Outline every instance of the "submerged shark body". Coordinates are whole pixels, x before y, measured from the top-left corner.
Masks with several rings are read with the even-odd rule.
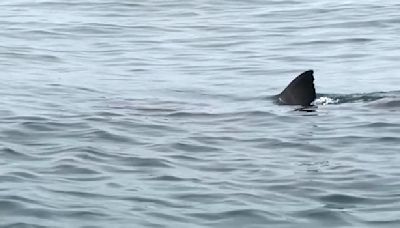
[[[316,94],[314,85],[314,81],[313,70],[308,70],[297,76],[294,80],[290,82],[288,86],[277,96],[279,104],[292,105],[311,106],[311,104],[316,98]]]

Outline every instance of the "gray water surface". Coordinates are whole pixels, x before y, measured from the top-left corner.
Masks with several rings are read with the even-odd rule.
[[[0,4],[0,78],[0,227],[243,227],[400,227],[400,66],[400,5],[395,1],[282,1],[253,1],[103,0],[64,1],[60,0],[2,0]],[[320,102],[314,112],[295,112],[296,106],[277,106],[271,97],[280,92],[295,76],[308,69],[314,69],[318,96],[334,102]]]

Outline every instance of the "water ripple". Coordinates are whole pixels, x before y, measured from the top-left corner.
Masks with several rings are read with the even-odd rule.
[[[1,37],[0,62],[2,71],[0,109],[0,209],[0,227],[267,227],[398,227],[400,214],[399,116],[398,21],[398,3],[370,1],[268,1],[193,1],[161,0],[134,2],[126,0],[80,1],[54,1],[2,0],[0,4]],[[274,104],[276,96],[294,76],[307,69],[315,69],[315,84],[321,101],[309,112],[299,112],[297,107]]]

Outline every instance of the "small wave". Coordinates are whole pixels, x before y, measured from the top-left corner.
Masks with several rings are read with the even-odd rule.
[[[76,166],[78,165],[66,164],[61,164],[55,166],[50,169],[51,173],[56,174],[67,175],[94,175],[98,176],[102,173],[91,168],[82,167]]]
[[[344,194],[329,194],[331,195],[324,196],[320,198],[323,201],[328,203],[341,204],[359,204],[367,200],[367,199],[355,196]]]
[[[196,213],[187,213],[188,216],[208,221],[209,225],[214,226],[218,224],[222,226],[225,225],[229,225],[226,227],[248,227],[250,223],[254,228],[255,224],[265,226],[265,224],[278,224],[285,221],[285,219],[276,214],[266,211],[258,209],[246,208],[241,209],[236,209],[224,211],[216,212],[212,212],[204,213],[206,212]]]
[[[326,104],[335,104],[348,103],[367,102],[374,101],[390,96],[390,93],[382,92],[375,92],[373,93],[365,93],[345,94],[318,94],[318,97],[320,97],[316,100]]]
[[[371,102],[371,106],[379,108],[397,109],[400,108],[400,97],[386,97],[388,98],[383,98],[376,101],[372,103]]]
[[[158,206],[162,206],[178,208],[186,207],[186,205],[175,203],[177,202],[172,202],[172,200],[168,200],[163,198],[158,198],[142,196],[123,196],[118,198],[121,200],[126,201],[136,204],[140,203],[151,204]]]
[[[363,124],[356,127],[363,128],[398,128],[400,127],[400,123],[383,122],[373,122],[371,123]]]
[[[186,143],[174,143],[176,144],[172,144],[171,147],[177,150],[182,151],[199,152],[216,152],[221,151],[221,148],[218,148],[210,146],[202,145],[198,145]]]
[[[299,218],[303,219],[307,218],[316,221],[314,222],[318,221],[323,224],[328,224],[336,226],[346,226],[351,225],[351,221],[348,221],[346,217],[342,212],[338,210],[336,211],[331,209],[325,208],[316,208],[314,209],[307,210],[296,213],[295,213]]]
[[[169,161],[165,159],[150,158],[146,158],[130,156],[128,157],[121,157],[117,160],[119,160],[121,165],[123,165],[131,167],[135,167],[135,168],[139,167],[158,168],[169,168],[173,166],[171,165]]]
[[[51,226],[44,226],[31,223],[19,222],[15,223],[13,223],[2,225],[2,227],[7,228],[26,228],[24,227],[29,228],[48,228]]]
[[[32,181],[34,179],[39,179],[40,177],[39,175],[35,174],[30,171],[16,171],[12,172],[6,173],[11,177],[19,178]]]
[[[174,117],[191,117],[195,118],[216,117],[221,116],[221,114],[214,113],[202,112],[196,112],[180,111],[176,111],[178,112],[173,112],[167,115],[167,116]]]
[[[19,161],[23,160],[27,160],[31,161],[40,159],[25,153],[12,148],[7,147],[5,148],[0,149],[1,154],[2,152],[2,156],[3,160],[4,158],[12,160],[19,160]]]
[[[199,179],[193,178],[185,178],[176,176],[168,175],[163,175],[161,176],[160,176],[148,178],[148,180],[164,181],[168,182],[169,181],[175,182],[192,181],[200,181]]]

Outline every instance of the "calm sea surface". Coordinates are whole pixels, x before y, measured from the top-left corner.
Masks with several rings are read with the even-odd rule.
[[[0,8],[0,227],[87,227],[180,227],[184,228],[233,227],[400,227],[400,4],[396,1],[347,0],[343,1],[272,1],[151,0],[147,1],[119,0],[1,0]],[[316,112],[295,112],[296,106],[277,106],[273,99],[295,76],[308,69],[314,69],[318,97]]]

